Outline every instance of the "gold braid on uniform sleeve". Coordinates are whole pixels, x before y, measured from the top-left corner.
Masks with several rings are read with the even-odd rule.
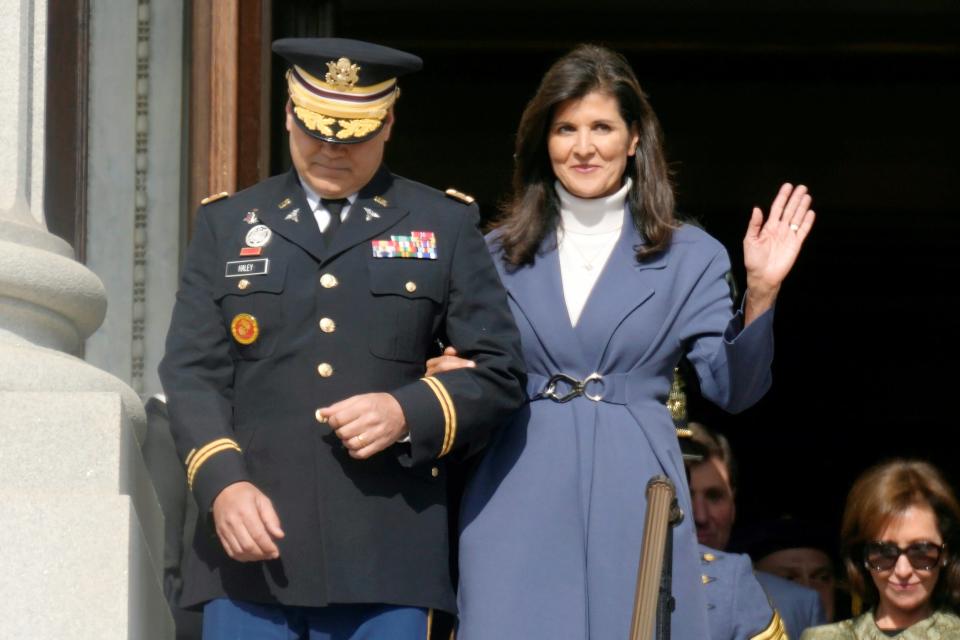
[[[436,396],[443,412],[445,424],[443,442],[439,453],[437,457],[442,457],[448,454],[453,447],[455,441],[457,428],[457,418],[456,409],[450,396],[442,382],[438,379],[432,376],[421,378],[433,392]]]
[[[217,454],[229,450],[242,451],[238,444],[235,440],[228,438],[221,438],[210,442],[198,449],[193,449],[188,455],[185,462],[188,486],[192,491],[195,477],[200,468],[208,459]]]

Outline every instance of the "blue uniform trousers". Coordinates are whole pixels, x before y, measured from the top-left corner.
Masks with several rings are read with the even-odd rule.
[[[210,601],[204,607],[203,640],[427,640],[430,616],[426,609],[375,604],[332,605],[327,607],[295,607],[279,605],[269,605],[220,598]]]

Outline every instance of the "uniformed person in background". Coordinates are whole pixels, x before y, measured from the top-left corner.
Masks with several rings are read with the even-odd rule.
[[[701,542],[698,546],[701,565],[701,583],[704,587],[711,640],[789,640],[788,631],[779,611],[775,608],[753,569],[751,561],[747,555],[728,553],[705,545]],[[702,439],[698,438],[688,419],[684,377],[677,367],[667,401],[667,406],[675,425],[686,472],[690,477],[691,469],[703,464],[715,453]]]
[[[434,609],[455,611],[448,556],[446,461],[449,453],[477,447],[501,419],[522,404],[524,380],[518,335],[504,293],[477,225],[478,213],[470,198],[454,191],[449,195],[391,174],[382,162],[393,125],[398,76],[421,68],[419,57],[385,47],[344,39],[286,39],[275,42],[272,49],[290,63],[285,119],[294,170],[231,196],[210,199],[198,213],[160,370],[178,451],[203,520],[186,561],[182,604],[204,606],[204,638],[424,638]],[[440,342],[454,344],[475,366],[424,378],[424,363]]]
[[[723,436],[698,423],[689,423],[692,441],[703,447],[706,453],[702,460],[689,464],[690,486],[698,535],[702,543],[712,544],[712,540],[721,540],[716,548],[726,550],[735,518],[735,499],[737,481],[736,464],[731,447]],[[766,572],[766,567],[754,565],[756,577],[782,617],[789,636],[798,639],[805,628],[824,624],[829,620],[819,596],[814,590]],[[740,547],[739,551],[747,551],[752,558],[757,558],[748,548]]]
[[[774,607],[754,571],[748,555],[728,553],[700,544],[701,582],[705,590],[711,640],[785,640],[789,638],[785,622]],[[679,427],[678,432],[681,436],[681,448],[686,466],[700,464],[710,452],[703,444],[692,439],[685,427]]]
[[[706,593],[711,640],[790,640],[785,624],[778,611],[774,609],[767,594],[754,573],[750,558],[746,555],[723,552],[700,545],[702,573],[701,579]]]

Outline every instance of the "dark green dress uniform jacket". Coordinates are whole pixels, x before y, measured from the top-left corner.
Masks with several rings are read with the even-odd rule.
[[[273,177],[235,195],[204,205],[198,213],[160,369],[177,448],[202,514],[208,513],[217,494],[232,482],[250,480],[273,501],[286,535],[278,544],[282,556],[273,562],[238,563],[227,558],[208,518],[200,524],[184,572],[184,606],[220,597],[307,606],[372,602],[456,610],[449,570],[446,469],[447,454],[481,446],[491,430],[524,400],[524,375],[518,336],[504,292],[477,224],[477,210],[432,189],[392,175],[383,166],[353,205],[327,249],[295,173]],[[400,402],[410,430],[411,443],[398,443],[367,460],[353,460],[329,428],[315,419],[315,410],[359,393],[390,392]],[[432,232],[437,258],[375,257],[371,241]],[[478,366],[423,379],[426,359],[436,353],[438,339],[455,346]],[[272,233],[259,255],[239,255],[255,226],[264,224]],[[230,329],[238,315],[247,320]]]

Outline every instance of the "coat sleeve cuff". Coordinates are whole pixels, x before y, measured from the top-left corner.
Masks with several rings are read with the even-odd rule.
[[[232,438],[221,438],[192,451],[185,460],[188,487],[194,492],[201,514],[211,510],[213,501],[226,486],[237,482],[249,480],[239,445]]]
[[[772,386],[771,367],[774,354],[774,344],[773,327],[774,309],[771,308],[756,318],[747,326],[734,335],[725,335],[725,372],[714,371],[714,377],[725,377],[734,383],[728,387],[729,398],[722,404],[728,412],[739,413],[755,403]],[[742,325],[741,312],[731,320],[731,325],[738,322]]]
[[[728,347],[737,346],[735,347],[749,350],[754,348],[768,350],[772,355],[773,345],[773,331],[774,311],[772,307],[756,318],[748,325],[744,327],[743,322],[742,312],[738,312],[731,320],[724,334],[724,340]]]
[[[403,410],[410,436],[411,457],[410,464],[415,465],[428,462],[446,455],[453,449],[457,435],[457,412],[452,398],[443,382],[433,376],[429,376],[392,392]]]
[[[745,297],[739,308],[731,319],[724,331],[723,338],[726,343],[731,344],[739,340],[749,340],[754,336],[772,333],[772,328],[775,309],[775,304],[754,319],[749,325],[745,326]]]

